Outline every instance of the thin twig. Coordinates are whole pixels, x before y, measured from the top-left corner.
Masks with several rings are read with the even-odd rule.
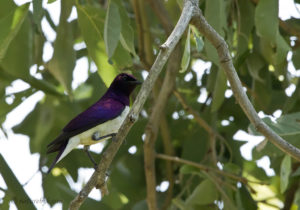
[[[146,126],[145,136],[144,151],[144,165],[146,178],[147,188],[147,201],[149,209],[157,209],[156,203],[156,187],[155,164],[155,144],[159,127],[164,111],[166,105],[170,94],[172,93],[175,82],[176,76],[179,69],[178,67],[181,54],[180,53],[180,49],[178,45],[171,55],[169,61],[165,78],[161,87],[158,95],[156,98],[155,103],[148,122]]]
[[[238,102],[250,121],[254,126],[256,130],[263,134],[266,138],[285,153],[290,155],[296,159],[296,160],[300,161],[300,150],[289,143],[282,138],[277,134],[261,120],[247,96],[242,87],[241,83],[231,59],[230,53],[227,45],[225,41],[208,23],[202,14],[201,10],[197,7],[196,12],[193,18],[192,22],[203,35],[216,49],[218,53],[220,65],[225,72],[228,80],[230,84],[235,97]]]
[[[146,66],[148,70],[154,60],[154,58],[151,39],[150,28],[148,22],[145,8],[145,4],[144,0],[133,0],[132,3],[135,14],[135,18],[136,22],[139,47],[138,53],[142,63],[145,67]]]
[[[173,23],[164,5],[163,1],[159,0],[148,0],[148,2],[161,23],[165,31],[166,35],[169,35],[174,27]],[[173,87],[175,84],[176,74],[179,69],[181,57],[180,49],[177,44],[177,46],[174,51],[171,55],[168,64],[166,71],[167,73],[164,82],[170,83],[166,85],[163,85],[163,88],[170,86]],[[174,154],[174,150],[171,141],[170,133],[166,119],[164,113],[155,116],[160,117],[159,128],[161,134],[164,147],[165,154],[173,156]],[[170,161],[166,161],[166,177],[169,183],[168,189],[166,193],[164,201],[161,207],[162,210],[168,209],[173,197],[174,180],[173,167],[173,163]],[[154,88],[154,93],[156,100],[160,100],[157,97],[159,91],[155,91],[157,89],[162,91],[163,97],[167,98],[170,94],[169,90],[171,90],[169,87],[167,91],[165,90],[161,90],[161,85],[158,80],[155,85],[159,88]],[[151,186],[146,187],[152,189],[152,193],[156,195],[155,189],[155,185]],[[158,132],[158,128],[150,127]],[[156,123],[149,121],[149,124],[152,125]],[[153,113],[157,113],[157,111],[153,109]],[[155,158],[152,155],[153,163]],[[158,105],[153,108],[157,109]],[[153,150],[155,148],[147,148]],[[150,140],[155,142],[155,139]],[[152,137],[156,137],[153,134]],[[170,73],[174,72],[174,74]]]
[[[158,96],[155,101],[155,103],[148,122],[146,127],[144,147],[144,165],[146,178],[147,188],[147,202],[149,210],[157,209],[156,194],[156,187],[155,164],[155,151],[154,149],[160,122],[165,107],[169,97],[172,92],[175,85],[176,76],[179,70],[180,59],[181,55],[179,45],[174,50],[170,57],[165,76]],[[187,28],[189,20],[184,20]],[[180,17],[179,24],[182,19]]]
[[[167,160],[189,165],[193,166],[201,170],[206,171],[211,171],[227,177],[240,182],[246,185],[247,185],[248,181],[246,178],[238,176],[234,174],[223,171],[215,168],[209,167],[205,165],[193,162],[188,160],[182,159],[178,157],[173,157],[163,154],[156,154],[157,159],[158,158]]]
[[[168,155],[173,156],[175,152],[171,141],[170,131],[165,115],[163,115],[162,119],[161,117],[160,128],[160,132],[162,137],[162,141],[164,146],[164,153]],[[167,191],[166,194],[164,202],[161,208],[163,210],[164,210],[168,209],[169,205],[170,205],[173,198],[173,190],[175,181],[173,169],[173,163],[170,161],[166,161],[166,177],[169,183],[169,186]]]
[[[165,7],[163,1],[159,0],[148,0],[149,3],[156,15],[159,19],[164,29],[168,36],[172,31],[173,27],[174,27],[171,20]]]
[[[85,186],[74,199],[70,204],[70,210],[80,209],[79,208],[87,197],[91,191],[96,185],[102,188],[105,184],[106,171],[107,171],[113,159],[120,147],[128,133],[130,129],[137,119],[149,94],[153,87],[156,80],[162,69],[179,40],[183,34],[193,14],[194,6],[191,2],[187,1],[184,8],[179,20],[174,29],[166,41],[162,46],[154,63],[151,68],[148,76],[144,82],[136,98],[128,115],[122,125],[116,137],[116,141],[112,142],[103,154],[102,158],[99,164],[97,170],[93,174]]]

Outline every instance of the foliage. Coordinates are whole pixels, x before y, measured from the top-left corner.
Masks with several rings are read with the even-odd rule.
[[[42,182],[45,198],[51,206],[61,201],[65,210],[77,193],[70,186],[70,178],[77,182],[79,168],[91,168],[91,164],[81,149],[73,151],[55,167],[50,175],[45,174],[45,165],[49,166],[54,156],[45,154],[47,145],[56,137],[67,122],[97,100],[118,73],[130,69],[133,74],[141,79],[144,71],[148,69],[148,59],[155,56],[160,46],[169,35],[155,8],[147,1],[123,1],[119,0],[99,1],[67,0],[61,1],[61,12],[58,25],[55,25],[47,9],[43,8],[41,1],[37,0],[18,6],[12,0],[1,0],[0,5],[0,78],[0,124],[4,122],[8,113],[36,92],[41,91],[45,94],[32,111],[13,131],[30,137],[30,152],[40,154],[40,171],[43,175]],[[242,157],[240,149],[245,143],[232,138],[239,129],[259,136],[253,128],[230,92],[225,74],[219,67],[218,55],[213,46],[191,25],[179,45],[182,55],[181,63],[176,80],[176,88],[185,99],[189,107],[199,113],[199,117],[206,121],[214,132],[209,134],[185,108],[174,95],[170,96],[165,114],[169,130],[160,131],[156,147],[156,153],[164,153],[168,150],[174,151],[174,156],[204,165],[211,169],[205,170],[179,163],[173,163],[171,171],[174,183],[170,181],[165,160],[156,159],[156,178],[158,186],[165,181],[174,186],[171,191],[164,192],[157,190],[160,209],[167,200],[167,193],[171,193],[171,200],[167,209],[253,209],[271,207],[299,208],[300,189],[299,185],[300,165],[269,142],[264,141],[252,150],[253,160],[247,160]],[[299,42],[300,22],[295,17],[284,21],[278,18],[278,1],[268,0],[200,0],[200,6],[207,20],[227,42],[238,74],[249,97],[257,110],[269,115],[264,120],[282,137],[299,148],[300,120],[299,106],[300,106],[299,83],[296,75],[287,69],[288,65],[300,68],[299,57],[300,53]],[[146,209],[146,188],[143,155],[143,133],[155,99],[149,99],[139,119],[131,130],[127,138],[127,143],[122,146],[110,168],[108,186],[110,194],[97,201],[90,199],[85,202],[81,209]],[[17,199],[28,199],[25,191],[9,169],[4,159],[0,155],[0,172],[8,188],[0,202],[0,209],[6,209],[10,201],[17,203]],[[91,67],[94,63],[98,70],[94,73],[90,67],[87,81],[72,90],[73,72],[77,60],[87,58]],[[181,10],[180,1],[162,1],[166,13],[161,14],[173,25],[177,22]],[[26,90],[8,95],[5,90],[16,79],[21,79],[31,86]],[[257,166],[256,161],[265,156],[269,157],[275,175],[267,175],[264,170]],[[41,21],[47,21],[56,35],[55,41],[51,42],[48,38]],[[47,42],[55,49],[52,57],[49,61],[43,60],[44,47]],[[199,71],[198,61],[211,62],[209,68]],[[169,132],[171,144],[165,145],[163,132]],[[72,9],[76,10],[78,16],[73,20],[69,20]],[[271,116],[278,109],[283,115],[277,119]],[[128,151],[131,146],[136,146],[136,152],[132,154]],[[101,158],[101,154],[92,154],[97,161]],[[290,95],[287,90],[295,86],[295,91]],[[80,49],[73,46],[83,43],[84,47]],[[198,100],[199,96],[203,97],[207,93],[205,100]],[[8,103],[8,97],[13,98],[13,103]],[[48,0],[49,5],[57,0]],[[33,4],[33,10],[29,9],[29,4]],[[35,73],[29,69],[37,69]]]

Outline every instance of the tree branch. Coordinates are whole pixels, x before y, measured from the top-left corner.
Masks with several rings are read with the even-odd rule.
[[[216,49],[218,53],[220,65],[226,73],[228,80],[230,84],[235,97],[238,102],[252,124],[255,126],[256,130],[263,134],[267,139],[284,152],[290,155],[296,159],[296,160],[300,161],[300,150],[289,143],[282,138],[277,134],[260,119],[258,115],[243,89],[241,83],[234,67],[232,61],[228,47],[226,43],[222,37],[209,25],[202,14],[201,10],[197,7],[196,13],[193,18],[192,22],[203,35],[206,39],[210,41],[211,43]]]
[[[158,131],[159,129],[162,139],[165,153],[172,156],[174,154],[174,150],[171,143],[171,138],[167,122],[163,110],[166,105],[167,100],[163,100],[165,101],[158,102],[164,104],[160,106],[155,105],[150,118],[147,128],[151,129],[151,139],[147,142],[152,142],[152,144],[146,144],[152,147],[145,147],[152,156],[153,157],[145,157],[145,162],[148,163],[144,165],[152,165],[150,170],[151,174],[155,174],[152,180],[152,185],[147,185],[147,190],[151,191],[151,198],[156,195],[155,169],[155,165],[151,163],[155,163],[154,149]],[[157,103],[160,99],[159,98],[167,99],[171,93],[172,90],[175,85],[175,80],[179,69],[181,57],[181,50],[178,44],[170,57],[166,70],[166,74],[163,85],[159,84],[159,81],[157,81],[153,90],[155,100]],[[165,31],[166,35],[168,35],[173,31],[174,26],[162,1],[160,0],[148,0],[148,2],[152,8],[154,12],[159,19]],[[161,207],[162,210],[164,210],[168,208],[171,202],[173,195],[174,180],[173,167],[173,163],[169,161],[166,161],[166,177],[169,182],[169,186],[166,192],[165,200]],[[151,176],[146,174],[145,170],[146,178],[151,180]],[[161,95],[158,98],[159,91]],[[153,203],[157,203],[154,200]],[[155,115],[153,120],[153,115]]]
[[[176,76],[179,69],[180,53],[180,48],[177,46],[170,58],[167,69],[166,75],[163,82],[161,89],[158,96],[155,101],[154,107],[148,121],[145,134],[146,136],[144,146],[144,163],[146,179],[147,187],[147,201],[149,209],[157,209],[156,202],[156,187],[155,164],[155,144],[160,123],[162,115],[170,94],[172,93],[175,82]]]
[[[130,129],[137,119],[148,96],[153,87],[156,80],[157,80],[158,76],[170,55],[173,50],[184,32],[186,28],[189,23],[193,13],[194,5],[190,1],[186,1],[183,10],[182,14],[177,24],[172,32],[166,41],[162,46],[156,59],[150,70],[149,74],[142,86],[135,100],[129,113],[118,132],[115,139],[104,152],[101,160],[98,165],[97,170],[93,174],[85,186],[74,199],[70,204],[70,210],[78,209],[80,207],[91,191],[96,185],[103,189],[103,186],[105,186],[105,181],[106,173],[113,159],[128,133]]]

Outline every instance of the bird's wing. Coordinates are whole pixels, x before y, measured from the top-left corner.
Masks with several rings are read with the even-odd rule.
[[[117,117],[121,114],[125,107],[125,105],[116,100],[111,98],[106,98],[108,99],[101,100],[96,103],[80,114],[72,120],[63,128],[63,132],[52,142],[47,146],[47,153],[51,153],[54,152],[59,151],[66,146],[66,142],[72,137],[98,125],[103,123],[109,120],[111,120]]]

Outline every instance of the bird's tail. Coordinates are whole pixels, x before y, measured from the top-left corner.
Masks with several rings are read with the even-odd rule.
[[[54,160],[51,165],[47,173],[49,174],[55,165],[57,163],[68,154],[72,150],[78,146],[80,142],[80,138],[76,136],[73,137],[66,141],[62,144],[61,144],[57,150],[59,152]],[[52,150],[48,150],[48,153],[54,152]]]

